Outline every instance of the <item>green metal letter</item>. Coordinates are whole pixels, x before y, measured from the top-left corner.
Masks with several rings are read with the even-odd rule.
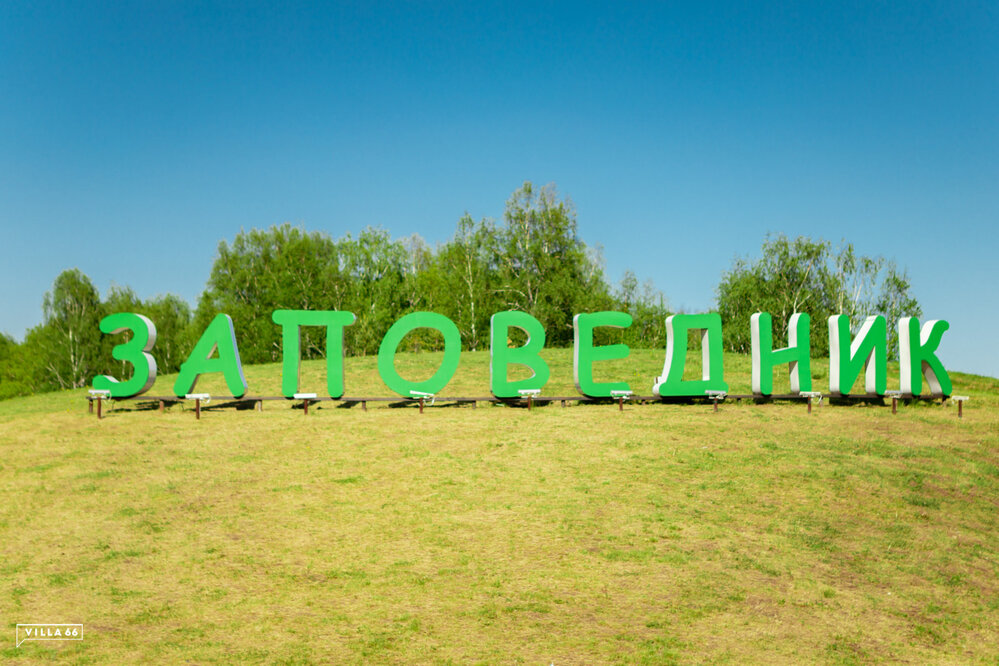
[[[667,337],[666,356],[662,375],[654,381],[653,392],[665,397],[674,396],[704,396],[706,391],[728,391],[728,385],[724,381],[721,317],[717,312],[704,314],[679,314],[668,316],[665,322]],[[687,354],[687,340],[689,330],[701,331],[702,364],[702,380],[684,381],[683,377]]]
[[[771,314],[758,312],[751,315],[752,366],[752,390],[755,395],[772,395],[773,369],[776,365],[789,364],[791,393],[796,394],[811,391],[809,317],[807,313],[794,313],[788,323],[788,348],[773,349],[772,319]]]
[[[900,389],[903,394],[918,395],[922,392],[922,380],[924,376],[929,386],[931,395],[939,397],[952,395],[952,387],[949,375],[935,353],[945,331],[949,329],[949,323],[944,320],[929,320],[920,328],[918,319],[914,317],[903,317],[898,321],[900,365]]]
[[[881,316],[870,316],[866,318],[856,337],[851,340],[850,329],[850,318],[841,314],[830,316],[828,320],[829,334],[830,365],[829,384],[831,393],[838,395],[848,395],[862,368],[865,372],[864,387],[868,395],[884,396],[887,386],[887,330],[885,318]]]
[[[577,390],[582,394],[589,397],[611,397],[611,391],[629,391],[631,387],[625,382],[594,382],[593,377],[593,370],[592,366],[595,361],[627,358],[630,352],[628,345],[618,344],[595,347],[593,343],[593,330],[598,327],[605,326],[620,328],[628,328],[633,322],[630,314],[618,312],[596,312],[576,315],[573,320],[574,330],[574,379]]]
[[[356,317],[352,312],[342,311],[277,310],[272,313],[272,320],[282,327],[282,394],[289,399],[299,392],[301,355],[301,326],[324,326],[326,330],[326,370],[327,388],[331,398],[341,398],[344,393],[344,328],[354,323]]]
[[[544,345],[546,337],[543,325],[534,317],[522,311],[505,311],[494,314],[491,318],[490,333],[491,342],[490,385],[492,394],[499,398],[512,398],[519,397],[518,390],[540,390],[548,381],[550,374],[549,367],[539,354]],[[508,366],[513,363],[524,365],[531,369],[533,376],[517,381],[508,381]],[[509,327],[519,328],[527,334],[528,340],[523,346],[515,348],[507,347]]]
[[[150,353],[156,341],[156,328],[152,321],[143,315],[131,313],[116,313],[104,317],[99,324],[100,330],[106,334],[117,334],[129,330],[132,335],[130,340],[114,347],[111,354],[114,359],[131,363],[134,368],[132,378],[125,381],[120,381],[109,376],[102,375],[94,377],[93,382],[94,389],[110,391],[111,397],[128,397],[141,394],[149,390],[155,381],[157,372],[156,361]]]
[[[174,385],[174,394],[181,397],[192,392],[200,376],[207,373],[222,372],[227,386],[234,397],[241,397],[246,393],[247,385],[240,359],[232,320],[230,316],[225,314],[218,314],[205,330],[186,361],[181,366],[179,375]],[[217,357],[211,358],[217,352]]]
[[[414,397],[414,392],[436,394],[448,384],[457,369],[460,358],[461,343],[459,330],[452,320],[443,315],[429,312],[415,312],[403,316],[391,326],[381,342],[378,354],[378,369],[383,382],[392,390],[405,397]],[[394,359],[399,344],[408,333],[419,328],[430,328],[440,331],[444,338],[444,356],[440,366],[433,376],[423,382],[414,382],[403,379],[394,368]]]

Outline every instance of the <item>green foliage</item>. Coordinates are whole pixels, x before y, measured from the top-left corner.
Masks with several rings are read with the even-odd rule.
[[[237,332],[241,356],[248,363],[279,359],[280,349],[278,330],[267,317],[259,316],[277,309],[305,309],[303,305],[313,300],[318,306],[339,295],[328,291],[329,286],[340,283],[328,271],[339,268],[336,250],[329,238],[319,233],[308,234],[287,224],[267,231],[255,230],[238,233],[231,246],[222,240],[205,290],[201,296],[194,320],[196,329],[204,330],[219,312],[229,314],[238,325]],[[313,330],[304,330],[303,335],[303,349],[310,350],[319,345]]]
[[[495,312],[509,310],[525,311],[538,319],[545,328],[548,346],[569,346],[572,341],[572,318],[577,313],[613,309],[619,305],[610,294],[599,259],[578,237],[575,210],[570,200],[561,200],[553,186],[538,188],[528,182],[512,194],[507,204],[502,227],[488,220],[476,222],[467,214],[460,219],[453,239],[438,248],[425,274],[433,277],[424,288],[435,311],[446,314],[458,324],[464,348],[476,351],[488,345],[490,318]]]
[[[439,248],[429,269],[421,273],[430,278],[424,286],[427,292],[433,295],[433,310],[449,317],[457,324],[462,337],[463,347],[470,350],[477,350],[487,347],[489,338],[489,317],[497,310],[498,300],[496,296],[498,277],[492,267],[496,232],[495,226],[485,221],[477,223],[466,213],[459,221],[453,239]]]
[[[101,335],[99,355],[94,374],[108,374],[121,380],[126,380],[132,376],[132,368],[129,363],[113,360],[112,351],[115,345],[126,341],[132,337],[130,333],[112,335]],[[97,320],[99,325],[100,319],[106,314],[125,312],[133,312],[138,313],[142,305],[141,300],[131,288],[116,285],[112,285],[102,307],[99,308],[100,315]],[[88,383],[92,376],[84,379],[84,386]]]
[[[144,303],[136,312],[145,315],[155,323],[157,331],[157,341],[154,349],[154,353],[160,373],[176,373],[193,346],[198,332],[193,330],[191,308],[184,300],[172,293],[158,296]]]
[[[352,311],[358,318],[357,323],[347,328],[346,341],[347,354],[375,354],[386,331],[403,312],[411,310],[414,297],[411,290],[407,299],[406,281],[408,256],[405,248],[400,241],[392,241],[385,230],[368,228],[360,233],[355,241],[349,234],[338,243],[345,271],[344,279],[339,287],[346,295],[343,307],[331,308]]]
[[[13,338],[0,332],[0,400],[32,393],[34,389],[34,364],[29,362],[24,346],[18,344]]]
[[[336,242],[323,232],[309,232],[286,224],[268,229],[239,232],[231,246],[222,240],[205,291],[201,297],[195,317],[195,328],[202,329],[219,313],[229,314],[235,322],[241,358],[246,362],[253,363],[278,360],[281,354],[280,331],[270,320],[273,310],[348,310],[358,315],[358,322],[346,330],[347,353],[368,354],[376,352],[382,336],[403,308],[407,253],[401,243],[392,241],[383,230],[366,229],[355,239],[348,235]],[[302,353],[305,358],[319,358],[324,353],[323,330],[305,326],[302,330]]]
[[[624,343],[634,347],[650,347],[657,348],[665,345],[665,332],[664,321],[670,313],[664,294],[656,288],[652,280],[647,280],[639,289],[637,276],[630,269],[624,275],[615,294],[616,309],[631,314],[633,321],[632,326],[622,332],[619,336]]]
[[[48,387],[69,388],[78,388],[86,385],[92,376],[102,369],[102,345],[99,327],[102,311],[99,294],[90,279],[76,268],[62,272],[55,280],[52,290],[45,295],[43,306],[44,319],[43,324],[31,330],[27,336],[26,343],[31,352],[36,354],[42,365],[42,375]]]
[[[763,245],[761,258],[753,262],[738,258],[730,270],[724,274],[717,288],[718,311],[724,323],[725,348],[746,353],[751,350],[750,317],[755,312],[768,312],[773,315],[774,339],[786,341],[788,319],[796,312],[809,313],[812,321],[811,350],[813,356],[828,356],[827,319],[834,314],[848,314],[855,333],[866,316],[882,314],[889,323],[889,356],[897,353],[897,331],[893,325],[901,316],[919,316],[922,310],[911,293],[908,276],[890,260],[857,255],[852,244],[847,243],[834,252],[829,242],[802,237],[792,240],[783,235],[768,236]]]
[[[30,330],[21,344],[6,336],[0,336],[0,399],[64,388],[78,388],[89,385],[95,375],[105,374],[124,380],[132,376],[130,364],[112,359],[112,351],[115,346],[128,340],[128,335],[103,335],[98,327],[102,318],[115,312],[133,312],[146,315],[157,325],[155,353],[160,373],[176,372],[192,345],[191,315],[189,306],[180,298],[172,295],[160,296],[144,304],[129,287],[112,286],[106,299],[102,301],[92,281],[77,268],[61,272],[43,303],[44,321]]]
[[[622,305],[609,293],[598,256],[578,238],[575,210],[570,201],[560,198],[553,186],[537,188],[528,182],[512,194],[501,225],[463,215],[451,240],[432,248],[417,235],[393,241],[385,230],[371,228],[335,240],[324,232],[309,232],[289,224],[241,232],[230,242],[222,241],[195,313],[178,296],[166,295],[144,302],[128,287],[113,286],[104,302],[88,277],[76,269],[61,273],[45,300],[45,321],[30,331],[22,346],[9,339],[0,351],[0,397],[50,389],[86,386],[97,373],[125,380],[131,376],[131,365],[111,358],[114,346],[126,341],[128,334],[102,337],[98,324],[105,314],[128,311],[146,315],[156,324],[158,336],[153,352],[160,372],[176,372],[209,322],[221,311],[234,319],[241,359],[247,363],[277,361],[282,353],[280,330],[269,317],[274,310],[333,310],[354,312],[358,320],[344,332],[347,355],[374,355],[387,329],[404,314],[417,311],[435,311],[452,319],[458,327],[463,349],[483,349],[488,343],[491,314],[504,310],[522,310],[537,318],[546,329],[549,346],[568,346],[572,340],[572,318],[576,313],[625,308],[634,314],[641,336],[631,331],[615,334],[634,343],[650,332],[649,343],[656,344],[662,328],[652,323],[661,310],[630,294]],[[444,340],[435,330],[417,329],[400,342],[400,351],[441,350]],[[301,327],[301,356],[318,359],[326,353],[323,327]],[[615,332],[597,331],[597,343],[606,343]]]
[[[498,295],[504,309],[525,311],[539,320],[544,326],[549,344],[557,347],[570,345],[573,337],[572,320],[575,313],[611,309],[612,303],[600,266],[587,255],[585,244],[578,238],[575,209],[570,201],[560,201],[553,185],[538,189],[527,181],[508,201],[504,217],[506,224],[495,236],[498,279]]]
[[[119,312],[132,312],[146,316],[155,324],[157,335],[154,354],[159,374],[176,372],[188,355],[200,331],[193,330],[191,307],[178,296],[170,294],[158,296],[148,301],[142,301],[131,288],[113,285],[101,306],[101,317]],[[126,341],[130,334],[103,335],[100,367],[120,379],[126,379],[131,376],[132,369],[130,364],[114,360],[111,355],[114,347]]]
[[[307,232],[288,224],[238,234],[231,245],[223,240],[195,316],[195,328],[203,327],[220,311],[234,317],[242,360],[251,363],[278,360],[281,353],[279,329],[270,322],[270,313],[277,309],[346,310],[357,314],[357,322],[346,329],[345,346],[347,355],[375,354],[387,329],[403,315],[417,311],[433,311],[447,316],[457,324],[464,349],[482,349],[488,342],[490,315],[501,310],[518,310],[530,313],[545,325],[550,346],[567,346],[572,342],[572,317],[579,312],[614,309],[615,303],[604,280],[601,267],[578,237],[575,211],[570,201],[560,199],[553,187],[536,188],[527,182],[508,200],[503,227],[484,220],[477,223],[467,214],[460,219],[453,239],[433,249],[417,235],[393,242],[384,230],[368,228],[355,238],[349,234],[336,241],[323,232]],[[435,331],[419,330],[408,335],[399,348],[403,350],[442,349],[443,339]],[[302,328],[302,357],[317,358],[324,354],[322,329]]]
[[[125,342],[128,334],[101,336],[98,322],[109,313],[129,311],[148,316],[157,326],[157,339],[153,352],[160,373],[176,372],[216,313],[226,313],[234,320],[241,359],[248,364],[277,361],[282,357],[281,330],[270,318],[275,310],[350,311],[358,318],[345,330],[344,351],[351,356],[374,355],[391,324],[410,312],[429,311],[445,315],[457,325],[463,350],[487,349],[492,314],[508,310],[527,312],[543,324],[549,348],[572,345],[575,314],[605,311],[627,312],[634,322],[628,329],[595,328],[594,343],[660,348],[665,344],[664,319],[670,314],[665,297],[649,280],[642,285],[630,270],[613,291],[605,279],[599,247],[588,247],[578,236],[576,208],[551,185],[539,188],[526,181],[507,201],[502,223],[462,216],[451,239],[432,248],[417,234],[394,241],[385,230],[371,228],[336,239],[287,224],[239,232],[231,243],[222,240],[195,312],[178,296],[165,295],[143,302],[130,287],[113,286],[103,301],[90,279],[76,268],[61,273],[44,299],[44,322],[29,331],[23,344],[0,336],[0,398],[53,389],[86,386],[97,373],[128,380],[132,366],[111,357],[113,346]],[[829,354],[825,323],[830,314],[849,314],[855,332],[866,315],[883,314],[889,322],[889,355],[897,354],[897,332],[893,323],[903,315],[921,315],[907,276],[890,261],[858,255],[849,243],[834,252],[828,242],[768,236],[759,261],[737,260],[718,285],[717,296],[727,349],[746,352],[750,347],[749,315],[758,310],[773,314],[775,342],[786,339],[787,320],[795,312],[808,312],[812,318],[811,345],[814,357]],[[438,331],[422,328],[408,333],[398,346],[400,351],[441,351],[444,340]],[[322,358],[326,352],[323,326],[301,327],[301,356],[306,359]],[[519,329],[509,329],[514,346],[524,343]]]

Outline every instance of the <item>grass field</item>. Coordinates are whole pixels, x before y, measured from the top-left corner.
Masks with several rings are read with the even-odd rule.
[[[999,663],[999,380],[954,374],[954,392],[973,396],[959,421],[955,408],[926,403],[890,407],[825,405],[808,414],[803,404],[723,404],[716,415],[709,405],[587,405],[559,408],[460,407],[348,409],[325,403],[305,416],[285,403],[267,403],[263,412],[210,409],[199,420],[178,405],[163,414],[118,405],[101,421],[87,414],[83,390],[0,402],[0,617],[7,634],[0,642],[3,662],[124,663],[781,663]],[[662,351],[635,351],[629,360],[606,364],[605,376],[626,377],[643,394],[662,368]],[[15,644],[16,623],[83,623],[83,641]],[[488,394],[487,354],[466,354],[448,395]],[[372,358],[347,359],[347,395],[385,395]],[[571,350],[546,351],[553,370],[548,395],[572,395]],[[279,394],[279,365],[247,367],[251,394]],[[430,376],[437,356],[399,356],[399,371],[415,379]],[[748,358],[725,357],[731,392],[748,392]],[[302,390],[324,392],[323,363],[304,363]],[[168,394],[173,378],[161,378],[151,393]],[[816,361],[817,388],[826,388],[825,369]],[[215,379],[197,390],[224,393]]]

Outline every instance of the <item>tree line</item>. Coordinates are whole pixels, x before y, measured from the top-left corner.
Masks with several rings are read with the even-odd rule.
[[[657,347],[665,345],[664,319],[671,313],[664,295],[648,281],[642,285],[630,270],[614,287],[606,279],[600,252],[579,239],[575,207],[552,186],[536,187],[528,181],[508,199],[501,223],[462,216],[451,239],[432,247],[417,235],[394,240],[383,230],[371,228],[338,238],[287,224],[237,233],[232,242],[221,241],[205,288],[194,310],[178,296],[166,295],[143,301],[128,287],[113,286],[103,300],[90,279],[76,268],[60,273],[43,302],[43,322],[28,331],[22,343],[0,333],[0,398],[89,384],[95,374],[129,377],[129,368],[111,356],[122,336],[101,335],[98,322],[109,313],[127,311],[146,315],[157,325],[157,340],[153,353],[161,373],[176,372],[215,313],[225,312],[234,319],[241,358],[248,363],[274,362],[281,358],[280,329],[270,319],[276,309],[345,310],[356,313],[357,322],[345,330],[345,351],[350,355],[374,354],[390,324],[411,311],[434,311],[449,317],[459,327],[463,350],[488,349],[490,315],[501,310],[522,310],[537,318],[545,328],[548,347],[571,346],[573,339],[572,318],[577,313],[607,310],[627,312],[634,318],[631,328],[599,330],[597,343],[622,342],[633,347]],[[766,239],[760,260],[737,259],[717,286],[717,310],[722,314],[725,348],[736,351],[749,351],[749,316],[758,309],[774,314],[775,341],[786,335],[786,321],[794,311],[808,312],[817,324],[831,314],[846,313],[858,323],[867,314],[883,314],[891,321],[902,315],[921,315],[906,275],[889,260],[858,255],[851,244],[835,250],[825,241],[777,236]],[[319,358],[325,353],[324,330],[302,328],[302,357]],[[410,350],[437,349],[443,344],[438,332],[416,331],[404,341]],[[826,335],[813,335],[812,350],[817,357],[829,353]]]

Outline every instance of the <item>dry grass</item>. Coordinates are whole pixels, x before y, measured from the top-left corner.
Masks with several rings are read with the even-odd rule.
[[[307,416],[270,402],[263,413],[211,410],[199,421],[179,407],[162,414],[118,408],[99,423],[75,392],[0,403],[0,613],[10,634],[2,659],[27,663],[41,658],[69,663],[144,662],[606,663],[767,662],[995,662],[999,656],[999,540],[996,513],[999,490],[999,382],[956,375],[954,391],[973,395],[960,422],[950,407],[907,405],[894,417],[886,407],[820,407],[810,417],[802,405],[724,405],[718,415],[705,405],[582,406],[528,410],[501,407],[413,409],[313,409]],[[83,642],[13,644],[17,622],[81,622]],[[489,378],[485,355],[465,355],[449,394],[485,395]],[[374,359],[348,359],[347,394],[387,395],[374,374]],[[621,367],[638,392],[661,368],[661,352],[635,352]],[[252,394],[276,393],[280,385],[276,365],[247,368]],[[551,394],[571,394],[571,355],[554,350]],[[732,356],[727,369],[733,392],[747,381],[745,359]],[[322,364],[306,364],[303,390],[323,390]],[[407,373],[433,372],[430,355],[399,359]]]

